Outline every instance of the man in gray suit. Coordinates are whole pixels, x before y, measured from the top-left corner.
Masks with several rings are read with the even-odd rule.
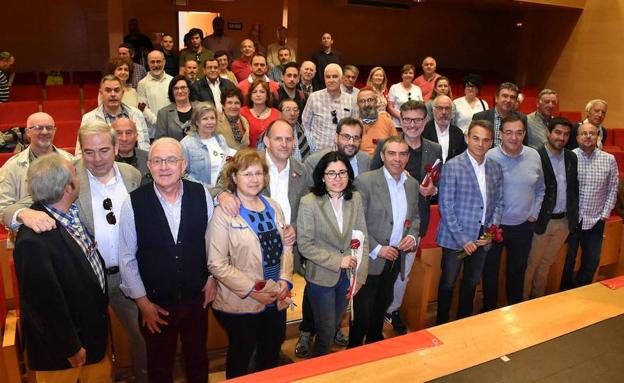
[[[370,166],[370,158],[368,154],[359,151],[364,128],[360,120],[355,118],[345,117],[338,122],[336,133],[336,139],[334,147],[322,150],[311,154],[304,162],[308,172],[308,183],[310,187],[313,185],[312,176],[314,169],[322,157],[327,153],[333,150],[340,152],[350,159],[350,163],[356,176],[369,170]]]
[[[355,181],[356,187],[362,196],[369,238],[369,264],[367,281],[354,298],[355,319],[349,334],[349,348],[358,346],[364,343],[372,343],[383,339],[383,325],[385,312],[393,299],[393,286],[403,263],[400,258],[409,252],[416,251],[419,226],[418,205],[410,202],[418,199],[418,182],[404,171],[410,155],[408,145],[402,137],[395,136],[386,139],[381,151],[381,158],[385,164],[382,168],[361,174]]]
[[[118,119],[111,125],[117,134],[118,150],[115,161],[128,164],[138,169],[142,177],[142,185],[151,181],[151,177],[147,166],[148,152],[137,147],[136,148],[137,136],[136,124],[128,118],[123,117]]]
[[[426,125],[427,110],[426,105],[421,101],[411,100],[402,104],[400,108],[401,124],[404,139],[408,145],[409,159],[405,168],[410,175],[421,184],[424,179],[427,166],[432,166],[437,160],[442,161],[442,150],[439,144],[421,137]],[[407,284],[409,274],[415,258],[415,253],[409,253],[405,259],[405,279],[397,278],[394,287],[394,298],[386,312],[386,321],[390,322],[395,330],[401,334],[406,333],[406,328],[400,319],[399,311]],[[437,195],[437,186],[431,181],[427,186],[419,185],[418,206],[420,225],[418,236],[421,238],[426,234],[429,222],[431,197]],[[382,168],[381,150],[386,140],[380,140],[371,161],[371,170]]]
[[[79,128],[78,137],[82,150],[82,157],[76,164],[76,170],[80,186],[80,193],[76,203],[79,209],[79,213],[88,235],[93,238],[104,261],[108,288],[109,302],[129,335],[136,382],[147,382],[147,366],[145,344],[138,326],[138,311],[134,302],[123,295],[119,288],[121,281],[118,259],[119,230],[118,219],[123,201],[128,197],[129,193],[141,185],[141,173],[129,164],[114,162],[118,146],[116,132],[104,122],[90,121]]]

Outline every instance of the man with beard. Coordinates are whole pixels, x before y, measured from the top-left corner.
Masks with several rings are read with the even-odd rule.
[[[370,155],[373,155],[377,144],[379,140],[398,135],[395,127],[390,115],[386,112],[379,112],[377,108],[377,98],[374,89],[369,86],[361,88],[357,96],[357,102],[359,110],[359,116],[364,126],[364,134],[360,145],[360,149]]]
[[[203,68],[205,61],[209,59],[213,59],[214,55],[213,52],[207,49],[203,48],[202,44],[203,36],[203,31],[198,28],[192,28],[188,33],[190,44],[189,49],[184,50],[180,54],[180,65],[183,66],[189,59],[193,59],[198,62],[198,67]],[[204,77],[204,73],[200,73],[199,76],[200,79]]]
[[[163,34],[161,41],[161,50],[165,56],[165,72],[172,77],[179,74],[179,70],[180,66],[178,52],[174,48],[174,41],[173,37],[169,34]]]
[[[268,77],[272,80],[280,83],[282,82],[283,72],[284,66],[288,63],[292,61],[290,48],[285,47],[280,49],[278,53],[279,61],[279,65],[274,65],[276,66],[271,67],[268,73]]]
[[[270,92],[274,95],[277,91],[279,87],[278,83],[270,79],[266,74],[267,69],[266,58],[264,55],[256,54],[251,60],[252,72],[246,79],[240,80],[237,86],[241,91],[244,97],[247,98],[250,86],[253,81],[260,78],[265,80],[268,84]]]
[[[548,128],[549,121],[554,117],[554,113],[557,111],[558,99],[558,94],[554,90],[548,89],[543,89],[538,95],[537,106],[537,110],[527,116],[528,127],[527,131],[528,137],[528,146],[529,146],[537,150],[547,142]]]
[[[73,160],[72,154],[53,146],[53,142],[56,130],[55,123],[52,117],[48,113],[38,112],[29,116],[26,122],[26,134],[31,144],[26,149],[10,158],[0,169],[0,215],[3,219],[4,225],[12,229],[17,229],[22,222],[37,232],[52,230],[54,222],[48,215],[42,212],[23,208],[18,202],[29,195],[27,174],[30,164],[37,158],[49,153],[56,152],[69,161]]]
[[[578,130],[581,124],[585,123],[589,123],[597,127],[598,127],[598,134],[597,147],[602,148],[603,144],[606,140],[607,136],[607,130],[602,124],[606,117],[608,105],[606,101],[599,99],[595,99],[588,102],[585,109],[586,117],[583,121],[576,124],[573,128],[570,134],[571,138],[566,146],[567,149],[572,150],[580,146],[576,138]]]
[[[555,262],[560,249],[566,240],[570,232],[574,232],[578,225],[578,200],[579,196],[577,166],[577,156],[571,151],[565,148],[572,129],[572,123],[565,118],[555,118],[549,121],[547,128],[547,143],[538,149],[541,160],[544,175],[545,193],[538,218],[535,224],[534,233],[526,271],[523,296],[525,300],[544,296],[547,281],[551,265]]]
[[[583,123],[577,130],[577,139],[579,147],[573,150],[578,159],[579,203],[579,224],[576,230],[569,235],[568,242],[568,250],[560,289],[565,290],[590,284],[599,265],[605,223],[616,203],[619,179],[617,162],[612,154],[603,151],[596,146],[599,139],[599,129],[591,123]],[[579,243],[582,250],[580,267],[575,277],[574,269]]]
[[[297,64],[293,62],[286,63],[283,68],[282,82],[279,87],[275,101],[275,106],[278,107],[283,100],[293,100],[297,104],[300,111],[304,109],[306,101],[305,93],[297,86],[299,82],[299,70]]]
[[[433,120],[428,122],[423,133],[423,137],[434,142],[439,143],[442,149],[442,156],[444,163],[465,151],[467,145],[465,141],[463,132],[455,125],[451,123],[453,116],[452,108],[453,104],[451,98],[445,95],[440,95],[433,100]]]
[[[182,68],[183,75],[188,79],[191,84],[194,84],[198,79],[198,73],[199,63],[193,58],[189,58],[191,59],[186,60],[183,65]]]
[[[148,126],[150,138],[154,137],[156,127],[157,113],[160,109],[170,104],[168,96],[168,88],[172,77],[164,72],[165,56],[161,51],[153,50],[147,56],[148,65],[150,70],[148,74],[140,81],[137,88],[137,92],[140,100],[138,109],[142,110]]]

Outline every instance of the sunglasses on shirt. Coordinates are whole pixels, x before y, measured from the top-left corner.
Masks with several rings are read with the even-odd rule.
[[[115,225],[117,222],[114,212],[112,210],[113,206],[111,198],[107,198],[103,200],[103,207],[104,209],[109,211],[109,212],[106,216],[106,218],[107,222],[111,225]]]

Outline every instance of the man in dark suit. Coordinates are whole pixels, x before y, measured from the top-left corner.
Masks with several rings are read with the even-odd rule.
[[[208,59],[204,65],[204,70],[205,78],[195,82],[192,87],[198,101],[207,101],[213,103],[219,112],[222,113],[221,94],[225,88],[235,88],[235,85],[227,79],[220,77],[218,63],[216,59]]]
[[[427,123],[422,134],[423,138],[431,141],[440,144],[442,151],[442,158],[445,163],[452,158],[460,154],[466,150],[466,143],[462,131],[455,125],[451,123],[452,117],[452,111],[453,103],[449,96],[441,95],[433,99],[433,119]]]
[[[403,137],[408,146],[409,154],[409,159],[406,165],[406,169],[411,176],[421,184],[426,174],[425,169],[427,165],[432,165],[438,160],[442,161],[442,150],[440,145],[421,137],[425,124],[427,111],[424,102],[412,100],[402,104],[400,109]],[[407,284],[410,271],[415,257],[415,253],[409,253],[405,260],[405,279],[397,278],[394,287],[394,299],[386,311],[386,320],[390,321],[394,329],[399,333],[406,333],[406,328],[400,318],[399,311]],[[437,194],[437,187],[431,182],[426,186],[419,185],[418,208],[420,223],[418,235],[420,239],[426,234],[429,222],[431,197]],[[377,169],[383,166],[381,158],[381,149],[386,140],[380,140],[371,161],[371,170]]]
[[[418,243],[419,227],[418,205],[412,202],[418,199],[418,182],[404,171],[409,158],[409,146],[401,136],[392,136],[386,140],[381,151],[381,157],[384,163],[382,168],[364,173],[356,178],[355,184],[362,197],[369,239],[369,257],[368,276],[366,282],[354,299],[355,318],[349,334],[349,348],[361,345],[364,341],[368,344],[384,339],[383,332],[384,315],[393,298],[393,287],[399,273],[405,275],[404,260],[400,259],[408,253],[415,251]],[[406,227],[406,221],[410,221],[410,225]]]
[[[500,165],[493,160],[486,157],[486,152],[491,148],[493,136],[492,125],[487,121],[473,121],[468,128],[466,138],[467,150],[444,165],[440,182],[439,204],[441,218],[436,241],[443,249],[442,258],[442,270],[438,290],[437,325],[449,322],[452,295],[456,280],[463,262],[464,269],[460,289],[457,315],[458,319],[472,315],[475,290],[482,273],[487,251],[485,247],[490,244],[490,240],[482,239],[484,229],[492,224],[500,225],[503,206],[503,175]],[[457,258],[464,253],[468,254],[464,259]]]
[[[528,128],[527,116],[520,112],[515,111],[515,107],[519,92],[519,88],[516,84],[509,82],[504,82],[497,87],[495,98],[495,107],[487,110],[474,114],[472,119],[473,121],[484,120],[488,121],[492,124],[494,131],[493,147],[500,146],[501,142],[500,127],[502,119],[513,113],[519,115],[526,129]],[[524,136],[523,145],[528,146],[528,135]]]
[[[39,158],[30,165],[28,175],[30,192],[35,202],[32,209],[44,212],[54,219],[56,226],[53,230],[38,234],[24,225],[18,233],[14,254],[17,275],[20,287],[22,329],[28,354],[29,367],[36,372],[38,381],[53,382],[97,381],[110,381],[111,365],[106,355],[108,332],[106,281],[103,262],[92,239],[88,234],[79,217],[78,209],[74,203],[79,194],[79,185],[75,168],[68,160],[61,158],[58,154],[52,153]]]
[[[538,149],[542,165],[546,190],[537,221],[535,222],[534,233],[525,276],[524,293],[524,299],[538,298],[544,295],[550,267],[554,262],[561,247],[567,239],[569,233],[576,230],[579,220],[579,190],[577,168],[577,155],[565,148],[573,126],[567,119],[558,117],[551,120],[548,125],[547,143]]]

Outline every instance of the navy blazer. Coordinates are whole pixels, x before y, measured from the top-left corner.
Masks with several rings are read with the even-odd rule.
[[[448,154],[446,160],[447,161],[456,156],[462,153],[466,150],[467,146],[463,132],[458,127],[451,123],[449,127],[449,143]],[[422,134],[422,137],[435,143],[439,143],[435,126],[435,121],[431,120],[426,124]]]
[[[443,165],[439,189],[439,208],[441,217],[436,240],[439,245],[446,248],[457,250],[462,249],[466,243],[478,240],[481,225],[487,227],[493,224],[500,225],[503,208],[503,176],[501,166],[492,159],[486,158],[485,162],[487,202],[485,220],[482,221],[483,202],[475,172],[467,151],[461,154]]]
[[[197,101],[208,101],[214,104],[221,103],[221,100],[215,100],[211,89],[208,84],[208,79],[205,77],[200,80],[195,82],[192,86],[192,90],[196,97]],[[226,88],[233,88],[237,87],[229,80],[221,77],[219,79],[219,88],[222,94]]]

